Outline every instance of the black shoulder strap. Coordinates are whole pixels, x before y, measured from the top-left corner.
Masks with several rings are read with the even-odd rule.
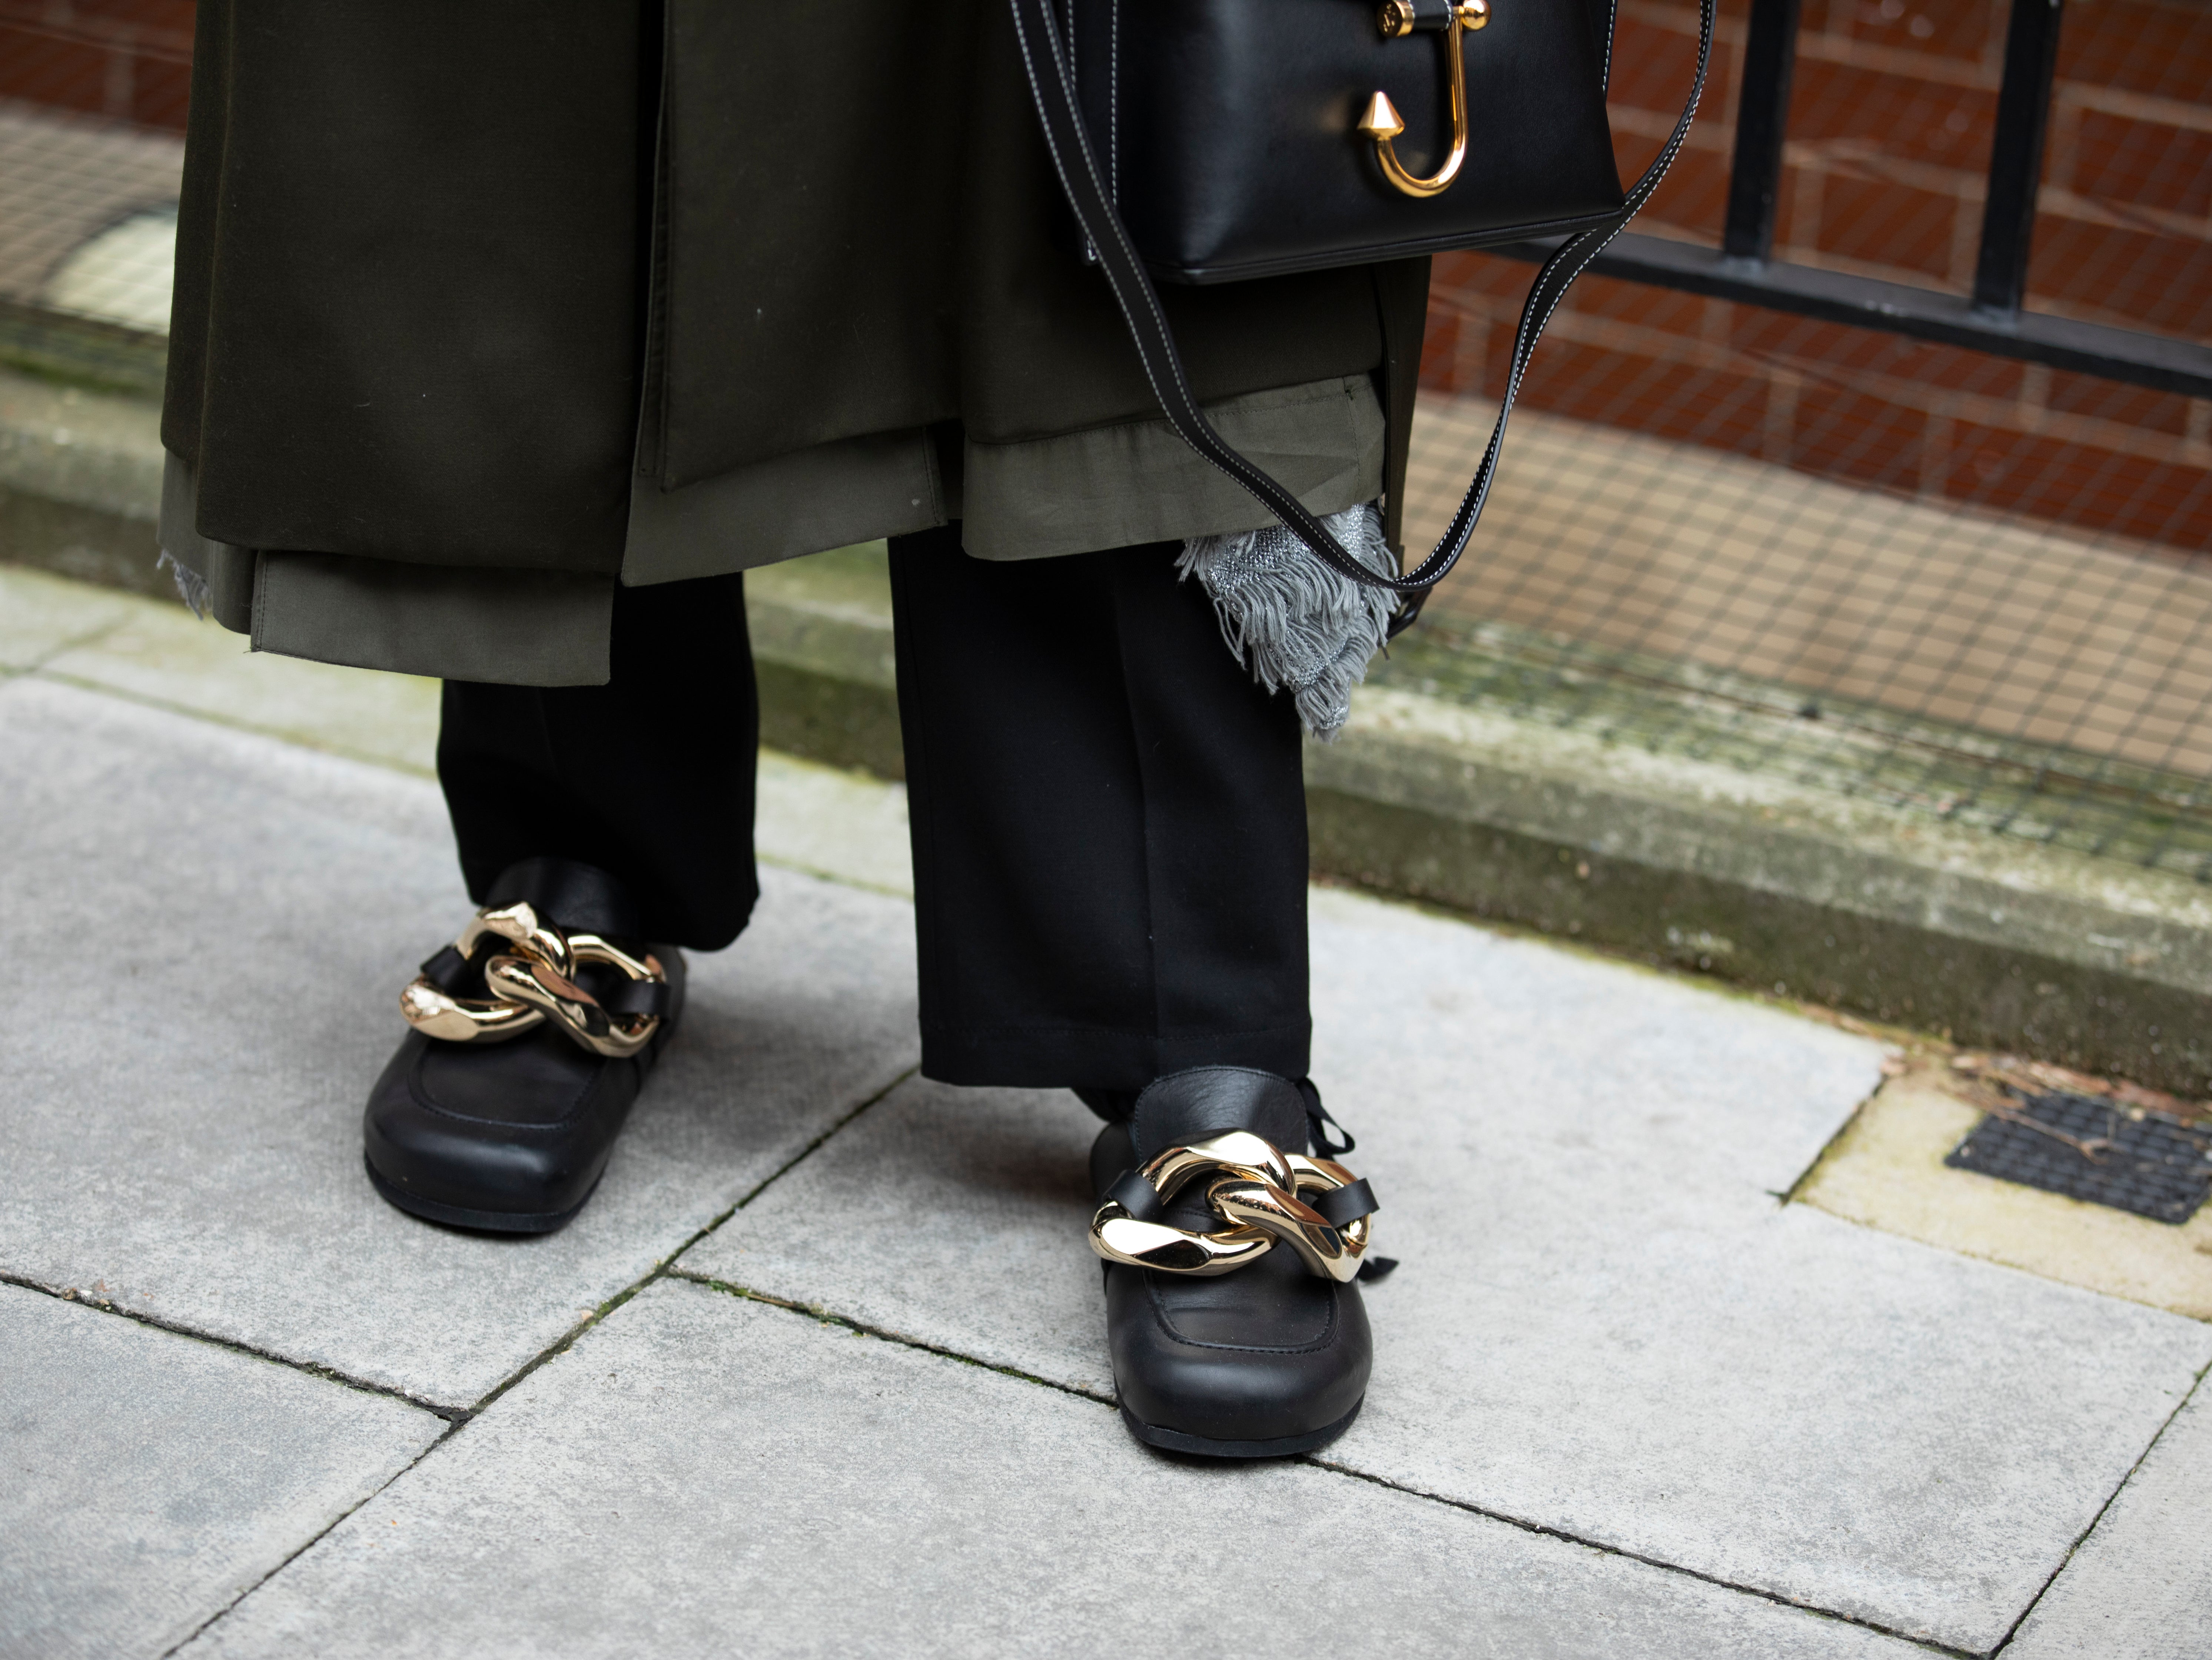
[[[1157,398],[1178,435],[1272,511],[1317,557],[1358,583],[1421,597],[1449,571],[1463,552],[1484,508],[1514,402],[1540,333],[1570,285],[1646,204],[1685,141],[1705,86],[1714,28],[1715,0],[1700,0],[1700,36],[1696,74],[1687,102],[1662,151],[1627,193],[1623,210],[1607,223],[1569,237],[1540,267],[1521,313],[1502,408],[1477,471],[1449,528],[1429,556],[1414,570],[1396,577],[1380,575],[1356,560],[1285,488],[1226,442],[1208,421],[1192,392],[1149,273],[1137,255],[1103,182],[1078,106],[1073,78],[1049,0],[1011,0],[1023,58],[1047,142],[1063,190],[1111,286]],[[1407,622],[1419,599],[1401,615]]]

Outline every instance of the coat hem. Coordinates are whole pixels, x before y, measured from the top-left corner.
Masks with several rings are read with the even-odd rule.
[[[963,545],[973,556],[997,560],[1048,557],[1255,529],[1274,522],[1263,507],[1182,443],[1164,420],[1122,423],[1008,444],[948,442],[929,428],[843,440],[738,469],[673,493],[635,478],[621,582],[635,587],[724,575],[962,520]],[[193,468],[172,452],[165,466],[161,542],[178,563],[207,579],[216,619],[262,650],[339,665],[468,681],[543,686],[606,682],[614,576],[550,570],[449,567],[352,555],[234,548],[198,532]],[[1376,498],[1382,489],[1387,423],[1369,375],[1358,374],[1243,395],[1207,406],[1226,439],[1281,479],[1312,512],[1327,514]]]

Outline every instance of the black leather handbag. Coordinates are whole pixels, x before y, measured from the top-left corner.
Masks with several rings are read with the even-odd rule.
[[[1401,622],[1460,557],[1480,515],[1529,355],[1564,291],[1648,199],[1683,143],[1706,79],[1715,0],[1702,0],[1698,58],[1690,96],[1662,151],[1632,187],[1620,186],[1605,109],[1613,0],[1012,0],[1022,56],[1056,171],[1091,257],[1103,267],[1167,419],[1185,441],[1257,498],[1319,557],[1354,581],[1407,595]],[[1193,397],[1152,283],[1219,283],[1551,237],[1564,238],[1540,268],[1520,317],[1502,409],[1480,466],[1446,534],[1418,568],[1395,577],[1368,569],[1282,486],[1221,439]]]

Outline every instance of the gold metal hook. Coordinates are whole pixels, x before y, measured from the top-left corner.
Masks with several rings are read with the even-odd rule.
[[[1303,1195],[1328,1193],[1353,1184],[1357,1179],[1343,1164],[1282,1150],[1249,1131],[1230,1131],[1199,1143],[1169,1147],[1136,1172],[1164,1202],[1194,1179],[1206,1178],[1208,1206],[1228,1226],[1201,1232],[1137,1217],[1118,1198],[1108,1197],[1094,1213],[1089,1233],[1093,1251],[1105,1260],[1167,1273],[1205,1276],[1231,1273],[1268,1253],[1278,1242],[1287,1244],[1315,1275],[1347,1283],[1360,1273],[1370,1237],[1370,1214],[1335,1225],[1304,1201]]]
[[[487,935],[510,941],[517,949],[490,957],[483,966],[489,998],[462,998],[441,988],[423,973],[401,993],[401,1011],[410,1025],[433,1038],[458,1043],[500,1043],[537,1029],[550,1018],[577,1044],[598,1055],[617,1058],[635,1055],[649,1043],[660,1026],[662,1016],[612,1014],[573,979],[580,964],[596,963],[615,968],[630,981],[665,983],[665,971],[654,956],[635,956],[593,933],[568,932],[540,918],[531,903],[479,909],[454,944],[462,959],[473,958]]]
[[[1403,194],[1418,198],[1438,195],[1452,183],[1465,161],[1470,137],[1462,34],[1486,27],[1489,20],[1489,0],[1452,0],[1443,36],[1448,67],[1453,142],[1441,170],[1425,179],[1411,174],[1395,157],[1393,141],[1406,130],[1403,122],[1386,93],[1376,90],[1358,128],[1374,141],[1377,161],[1389,181]],[[1402,38],[1417,27],[1413,0],[1384,0],[1378,11],[1378,27],[1387,38]]]

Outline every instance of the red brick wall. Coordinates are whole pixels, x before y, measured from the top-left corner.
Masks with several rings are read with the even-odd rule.
[[[16,98],[180,132],[185,120],[195,6],[193,0],[0,0],[0,97]]]
[[[1529,404],[1936,498],[1966,500],[2195,549],[2212,548],[2212,404],[1630,284],[1586,277],[1553,325],[1524,396]],[[1781,258],[1964,292],[1971,281],[2008,7],[2004,0],[1806,0],[1777,238]],[[2028,301],[2037,309],[2212,340],[2212,8],[2200,0],[2070,0],[2066,15]],[[0,94],[180,131],[186,112],[193,0],[0,0]],[[1437,391],[1493,396],[1528,267],[1482,255],[1439,260],[1424,380]],[[1696,11],[1690,0],[1621,0],[1613,112],[1624,173],[1642,167],[1667,131],[1693,63]],[[1722,39],[1703,119],[1639,228],[1712,244],[1720,235],[1747,0],[1723,0]]]
[[[1965,352],[1601,279],[1584,278],[1547,336],[1524,397],[1530,404],[1931,497],[1965,500],[2194,549],[2212,548],[2212,405]],[[1806,0],[1777,231],[1779,258],[1962,293],[1971,285],[2008,9],[2005,0]],[[2067,7],[2028,296],[2034,309],[2212,341],[2212,8],[2197,0],[2074,0]],[[1443,392],[1493,395],[1528,266],[1462,254],[1439,261],[1424,383]],[[1644,166],[1670,125],[1694,59],[1696,8],[1680,0],[1622,0],[1613,112],[1624,174]],[[1698,128],[1638,228],[1715,246],[1721,231],[1747,0],[1724,0],[1715,72]]]

